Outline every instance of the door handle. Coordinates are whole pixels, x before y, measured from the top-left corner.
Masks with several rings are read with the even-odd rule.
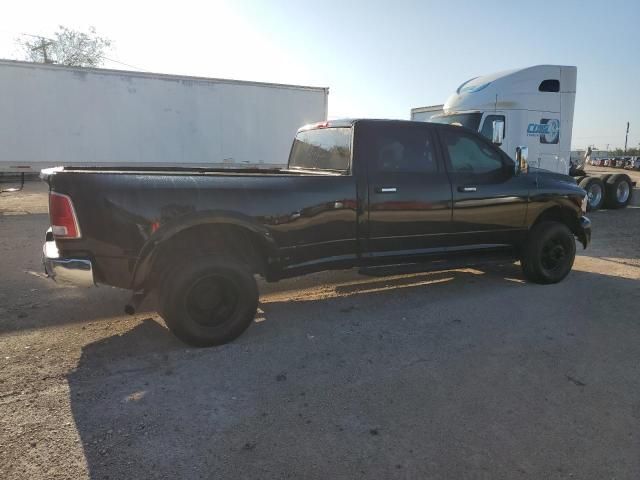
[[[477,187],[475,186],[460,186],[456,189],[460,192],[475,192],[477,191]]]
[[[396,193],[398,189],[396,188],[398,187],[377,187],[375,191],[377,192],[375,193]]]

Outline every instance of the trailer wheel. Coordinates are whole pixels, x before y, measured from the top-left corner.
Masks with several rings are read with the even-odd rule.
[[[560,282],[568,275],[572,268],[574,262],[576,249],[574,236],[570,229],[563,223],[552,221],[544,221],[534,226],[530,231],[522,251],[521,264],[524,276],[530,281],[541,284],[551,284]]]
[[[605,203],[608,208],[615,209],[625,208],[631,200],[633,189],[631,179],[625,174],[613,174],[606,181],[606,190]]]
[[[606,184],[607,180],[614,174],[606,174],[599,176],[599,177],[605,186],[606,188]]]
[[[205,347],[224,344],[233,340],[243,333],[250,325],[254,318],[258,303],[258,291],[256,282],[249,268],[239,261],[204,258],[197,258],[171,271],[170,276],[161,287],[161,304],[160,313],[172,333],[187,344],[198,347]]]
[[[588,201],[587,206],[587,211],[594,211],[602,208],[605,196],[605,186],[601,179],[594,177],[586,177],[580,182],[579,186],[587,192]]]

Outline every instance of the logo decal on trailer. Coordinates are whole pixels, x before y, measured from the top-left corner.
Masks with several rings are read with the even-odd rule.
[[[528,136],[539,136],[541,144],[557,144],[559,141],[560,127],[560,123],[558,119],[541,119],[541,123],[530,123],[527,128],[527,132]]]

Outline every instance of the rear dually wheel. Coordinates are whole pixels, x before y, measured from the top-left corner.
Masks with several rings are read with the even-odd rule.
[[[244,332],[250,325],[254,318],[258,303],[258,291],[255,279],[248,266],[239,261],[227,260],[211,257],[195,258],[184,265],[171,270],[167,279],[162,284],[160,294],[160,312],[170,330],[179,338],[188,344],[199,347],[219,345],[232,341]]]

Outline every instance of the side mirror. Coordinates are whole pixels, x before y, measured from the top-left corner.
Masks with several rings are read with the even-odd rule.
[[[516,171],[516,174],[524,174],[528,173],[528,147],[522,146],[518,146],[520,147],[516,147],[516,163],[515,167]]]
[[[492,142],[497,145],[501,145],[504,137],[504,120],[493,120]]]

